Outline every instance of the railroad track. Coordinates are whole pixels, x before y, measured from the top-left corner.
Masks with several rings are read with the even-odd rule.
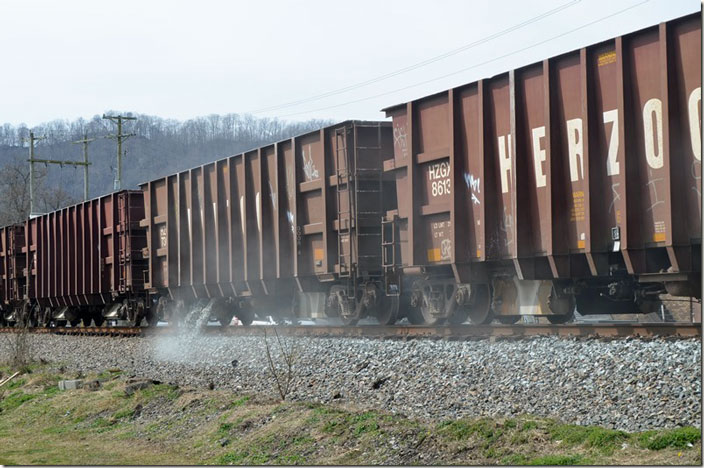
[[[611,337],[615,338],[638,337],[662,337],[666,336],[687,338],[696,337],[701,338],[702,326],[698,323],[644,323],[616,324],[601,323],[597,324],[576,324],[554,325],[544,324],[498,325],[423,326],[386,326],[378,325],[344,326],[329,325],[257,326],[205,327],[198,333],[202,335],[221,336],[259,336],[265,333],[273,334],[275,328],[278,334],[285,336],[326,337],[360,337],[383,339],[411,339],[416,338],[458,340],[478,339],[492,337],[516,338],[535,336],[552,336]],[[29,329],[29,333],[48,334],[94,336],[162,336],[177,335],[185,330],[172,327],[147,328],[143,327],[62,327],[58,328],[37,328]],[[5,327],[0,329],[0,333],[18,333],[22,329]]]

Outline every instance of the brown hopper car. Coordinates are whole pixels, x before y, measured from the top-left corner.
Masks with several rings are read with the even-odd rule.
[[[383,315],[389,308],[383,307],[381,253],[382,185],[382,162],[384,153],[392,153],[390,123],[349,121],[292,138],[143,184],[146,217],[142,224],[149,232],[145,254],[149,261],[149,290],[159,296],[159,316],[177,320],[195,308],[207,307],[222,324],[228,324],[235,314],[243,323],[251,323],[256,313],[278,317],[293,316],[297,308],[313,309],[313,315],[339,315],[349,323],[367,315]]]
[[[28,310],[24,300],[26,287],[26,271],[25,228],[24,224],[15,224],[0,228],[0,324],[15,324]]]
[[[495,314],[502,321],[513,322],[522,314],[546,315],[554,323],[570,319],[575,301],[580,312],[585,314],[648,312],[659,293],[701,297],[701,16],[697,14],[675,20],[385,110],[393,119],[394,155],[383,163],[385,172],[395,178],[399,207],[387,213],[385,260],[388,291],[405,291],[418,312],[411,318],[432,323],[447,320],[486,322]]]
[[[26,322],[35,325],[92,323],[102,324],[105,318],[129,320],[133,324],[140,323],[145,318],[149,319],[149,298],[143,288],[146,264],[141,251],[145,244],[145,232],[138,226],[144,212],[142,193],[138,191],[120,191],[26,220],[24,224],[3,228],[3,245],[7,236],[6,276],[9,294],[4,302],[13,304],[3,313],[3,320],[11,322]]]

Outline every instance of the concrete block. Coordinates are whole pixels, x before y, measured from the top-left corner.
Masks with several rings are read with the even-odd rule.
[[[82,388],[83,384],[83,380],[61,380],[63,381],[59,381],[59,389],[64,391],[67,390],[74,390]]]

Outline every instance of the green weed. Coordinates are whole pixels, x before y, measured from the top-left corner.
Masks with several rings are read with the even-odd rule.
[[[637,436],[637,441],[641,446],[650,450],[661,450],[668,447],[681,448],[687,448],[689,443],[693,445],[701,439],[701,431],[693,427],[689,426],[660,432],[652,431],[647,431],[642,433]]]

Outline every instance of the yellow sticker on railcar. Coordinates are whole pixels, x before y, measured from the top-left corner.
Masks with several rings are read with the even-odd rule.
[[[586,245],[586,241],[584,240],[578,240],[577,245],[578,249],[585,249]]]
[[[323,260],[324,256],[324,251],[325,250],[316,248],[315,250],[314,248],[314,260],[317,261]]]
[[[665,242],[666,240],[666,233],[655,233],[653,236],[653,241],[656,242]]]
[[[432,249],[428,249],[427,252],[427,257],[429,262],[437,262],[441,261],[442,257],[441,254],[441,250],[438,248],[434,248]]]
[[[614,51],[609,51],[611,52],[606,52],[598,55],[598,65],[599,67],[610,64],[616,62],[616,52]]]

